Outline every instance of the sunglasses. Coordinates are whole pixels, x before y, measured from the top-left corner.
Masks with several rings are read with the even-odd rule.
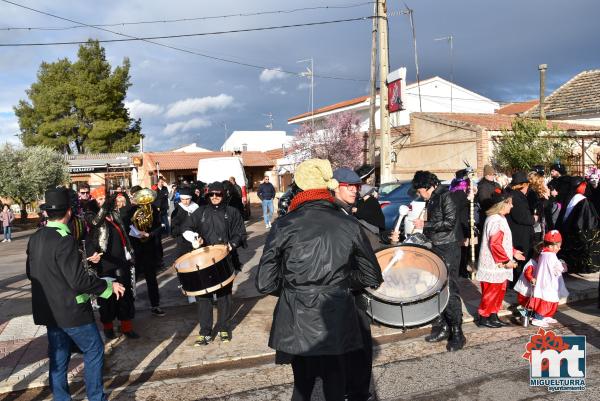
[[[79,194],[84,195],[86,195],[90,193],[89,191],[80,191]]]
[[[351,188],[355,188],[357,190],[355,191],[360,191],[362,184],[353,184],[343,183],[339,183],[340,188],[341,187],[345,187],[349,189]]]
[[[210,198],[215,197],[222,197],[222,193],[218,192],[211,192],[213,193],[209,193],[208,195]]]

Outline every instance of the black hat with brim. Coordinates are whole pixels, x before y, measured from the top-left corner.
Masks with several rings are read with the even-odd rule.
[[[66,188],[60,187],[62,188],[54,188],[46,191],[44,197],[46,202],[40,206],[40,210],[51,211],[66,211],[70,206],[70,197],[69,190]]]
[[[496,188],[494,192],[492,194],[490,198],[490,206],[493,205],[503,202],[512,197],[509,193],[508,193]]]
[[[519,184],[528,183],[529,181],[527,174],[523,171],[517,171],[512,175],[512,179],[510,185],[510,186],[514,186]]]

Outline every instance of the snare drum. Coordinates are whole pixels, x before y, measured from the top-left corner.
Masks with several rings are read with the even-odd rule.
[[[203,295],[214,292],[224,287],[233,282],[235,276],[233,267],[227,257],[229,252],[227,245],[213,245],[200,248],[182,256],[175,261],[174,266],[181,284],[179,287],[185,296],[191,296]]]
[[[442,258],[430,250],[422,246],[411,244],[403,244],[399,246],[380,250],[375,254],[383,274],[384,281],[380,287],[375,290],[368,288],[360,295],[360,305],[370,317],[379,322],[390,326],[406,328],[423,325],[437,318],[447,306],[449,297],[448,274],[446,266]]]

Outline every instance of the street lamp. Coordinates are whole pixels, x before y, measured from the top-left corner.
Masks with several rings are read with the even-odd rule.
[[[311,116],[311,122],[313,132],[314,130],[314,60],[311,56],[311,58],[297,61],[297,63],[310,62],[310,67],[307,67],[305,72],[301,72],[298,76],[305,77],[309,77],[311,82],[310,85],[310,94]]]
[[[450,89],[450,111],[452,114],[453,110],[453,88],[454,76],[453,69],[454,71],[453,64],[453,35],[437,38],[435,38],[434,41],[446,41],[449,43],[450,49],[450,80],[451,84]]]

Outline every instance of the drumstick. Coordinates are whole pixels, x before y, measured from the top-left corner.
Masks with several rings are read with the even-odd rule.
[[[89,260],[95,256],[93,254],[92,256],[85,258],[88,260]],[[100,257],[104,254],[102,253],[97,254],[98,257]]]
[[[404,253],[402,249],[399,247],[395,252],[393,257],[385,268],[382,273],[382,276],[398,261],[402,258]]]

